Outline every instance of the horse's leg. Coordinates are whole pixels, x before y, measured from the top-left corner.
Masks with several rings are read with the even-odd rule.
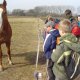
[[[9,64],[12,64],[11,57],[10,47],[11,43],[9,42],[6,43],[6,44],[8,57]]]
[[[1,45],[0,47],[0,71],[3,71],[2,62],[2,54]]]

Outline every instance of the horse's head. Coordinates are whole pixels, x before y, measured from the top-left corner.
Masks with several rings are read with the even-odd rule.
[[[0,4],[0,28],[1,28],[3,21],[4,17],[6,14],[6,5],[7,5],[5,0],[4,0],[2,4]]]

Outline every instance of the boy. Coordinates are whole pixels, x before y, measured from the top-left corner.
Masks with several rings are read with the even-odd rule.
[[[49,21],[54,21],[54,19],[49,15],[45,22],[45,24]]]
[[[67,74],[66,69],[66,67],[68,67],[71,57],[71,49],[66,45],[67,43],[66,42],[70,43],[69,42],[75,43],[76,41],[77,43],[77,38],[72,34],[71,33],[71,23],[68,19],[64,19],[64,20],[60,22],[59,27],[60,25],[59,30],[61,36],[60,41],[60,42],[57,46],[54,52],[52,53],[51,58],[54,63],[53,70],[54,74],[56,78],[55,80],[70,80],[70,78]]]
[[[48,62],[47,66],[48,76],[48,80],[55,80],[55,77],[52,70],[53,64],[54,64],[51,59],[51,55],[54,48],[55,50],[56,46],[56,40],[59,35],[60,37],[59,32],[56,28],[55,30],[55,23],[52,21],[48,21],[46,25],[47,29],[46,27],[47,34],[48,33],[45,39],[43,47],[44,53],[46,58]]]
[[[48,33],[46,30],[46,27],[44,27],[42,33],[43,38],[45,41],[45,38]],[[50,16],[48,16],[47,20],[45,22],[46,25],[48,21],[53,21],[54,24],[54,19]]]

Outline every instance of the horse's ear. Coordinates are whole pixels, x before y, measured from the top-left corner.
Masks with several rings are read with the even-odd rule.
[[[3,3],[4,7],[5,6],[7,5],[6,0],[4,0]]]

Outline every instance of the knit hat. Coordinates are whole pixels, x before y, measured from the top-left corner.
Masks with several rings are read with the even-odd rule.
[[[65,9],[64,15],[65,13],[65,17],[69,19],[70,18],[72,17],[72,11],[68,9],[66,11]]]
[[[46,27],[52,26],[50,27],[54,28],[55,26],[55,22],[51,21],[49,21],[46,23]]]

